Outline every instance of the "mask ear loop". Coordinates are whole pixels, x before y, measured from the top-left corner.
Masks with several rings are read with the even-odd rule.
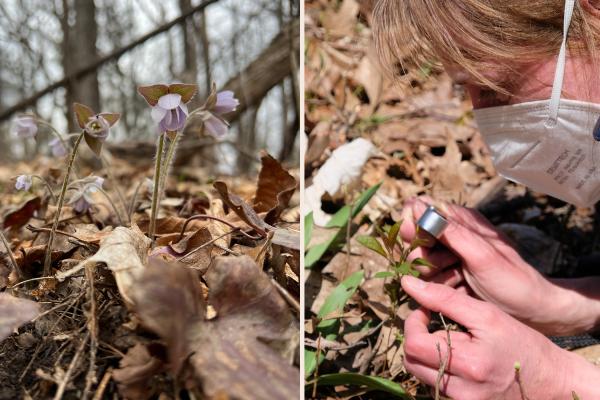
[[[556,126],[560,101],[563,84],[564,73],[565,69],[567,44],[568,33],[574,10],[575,0],[566,0],[565,3],[564,19],[563,38],[560,50],[558,57],[553,86],[548,112],[548,118],[545,123],[546,127],[551,127]]]

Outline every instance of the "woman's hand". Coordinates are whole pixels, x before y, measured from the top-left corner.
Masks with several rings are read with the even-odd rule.
[[[432,249],[418,248],[410,257],[422,257],[429,260],[436,268],[423,270],[423,278],[455,287],[465,281],[477,297],[495,304],[502,310],[534,328],[547,334],[564,335],[584,332],[593,329],[600,316],[600,302],[591,297],[552,283],[522,259],[506,237],[475,210],[451,205],[442,205],[442,209],[450,223],[440,239],[443,246],[436,246]],[[428,199],[424,198],[407,202],[403,211],[403,223],[401,229],[401,238],[409,243],[415,236],[415,221],[426,210]]]
[[[447,350],[446,331],[428,332],[429,310],[439,312],[466,327],[468,332],[450,331],[451,343],[450,358],[440,385],[440,390],[453,399],[475,399],[479,400],[496,399],[570,399],[574,390],[582,399],[600,398],[600,388],[595,383],[600,381],[600,370],[580,357],[557,347],[544,336],[509,316],[493,305],[473,298],[445,285],[430,283],[406,275],[402,280],[403,289],[424,307],[413,312],[405,321],[404,332],[405,367],[411,373],[432,387],[436,385],[440,363],[439,343],[442,360],[446,358]],[[521,364],[518,376],[515,371],[515,362]]]

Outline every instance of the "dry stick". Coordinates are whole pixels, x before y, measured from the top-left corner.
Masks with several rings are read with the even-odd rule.
[[[315,399],[316,398],[317,390],[318,377],[319,367],[319,357],[321,349],[321,335],[319,332],[319,335],[317,339],[317,348],[315,357],[315,361],[316,363],[314,377],[312,394],[312,398]]]
[[[53,400],[58,400],[62,399],[64,392],[74,370],[83,352],[85,345],[86,345],[90,335],[88,331],[85,337],[81,344],[77,350],[62,380],[59,385],[56,393]]]
[[[109,367],[103,376],[103,377],[94,395],[93,400],[101,400],[103,396],[105,390],[112,376],[112,369],[113,368]]]
[[[300,311],[300,305],[298,301],[291,295],[289,294],[287,290],[278,283],[275,279],[271,278],[271,281],[278,291],[283,298],[287,301],[289,305],[293,307],[296,312],[299,313]]]
[[[4,246],[5,247],[10,259],[14,270],[17,275],[18,280],[22,280],[23,276],[22,272],[18,264],[15,259],[11,249],[2,229],[0,229],[0,238]]]
[[[189,217],[184,223],[178,240],[182,239],[185,233],[185,230],[190,222],[197,219],[209,219],[218,221],[229,226],[235,230],[240,230],[238,231],[251,240],[260,240],[262,237],[256,237],[248,234],[240,229],[230,222],[218,217],[205,214],[200,214]]]
[[[156,221],[156,219],[160,202],[159,195],[159,187],[161,170],[162,158],[164,146],[164,134],[161,134],[157,148],[155,168],[154,177],[154,184],[152,202],[150,223],[149,230],[149,234],[151,241],[151,249],[154,248]]]
[[[446,357],[442,360],[441,348],[439,342],[436,343],[436,347],[439,355],[440,361],[440,366],[438,371],[438,375],[436,380],[435,391],[435,400],[440,400],[440,385],[451,354],[451,348],[450,327],[446,323],[444,317],[440,312],[440,317],[443,325],[446,332],[447,340],[447,352]]]
[[[235,229],[229,232],[227,232],[219,236],[214,238],[207,242],[192,250],[187,254],[178,259],[178,261],[181,261],[186,258],[200,250],[214,243],[218,240],[225,237],[226,236],[230,235],[240,229],[238,228]]]
[[[86,266],[85,273],[88,283],[90,303],[90,308],[87,326],[88,326],[88,333],[90,336],[90,353],[89,366],[86,378],[86,382],[82,398],[84,400],[88,399],[92,385],[96,380],[96,356],[98,344],[98,332],[96,306],[95,294],[94,275],[94,267]]]
[[[60,195],[58,201],[56,213],[51,232],[50,232],[46,250],[43,273],[44,277],[50,275],[51,263],[51,253],[56,229],[57,229],[61,211],[64,201],[65,195],[73,164],[79,146],[84,135],[83,131],[77,138],[72,150],[70,158],[68,163],[66,175],[65,175]]]

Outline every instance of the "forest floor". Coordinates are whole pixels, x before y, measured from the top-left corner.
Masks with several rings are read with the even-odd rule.
[[[390,317],[391,301],[384,288],[384,280],[374,275],[387,271],[389,261],[357,242],[357,236],[374,233],[376,227],[389,226],[399,221],[404,201],[412,197],[426,194],[437,200],[476,208],[514,240],[525,259],[547,275],[569,277],[599,274],[597,267],[600,251],[600,213],[592,209],[576,208],[555,199],[532,192],[521,186],[506,182],[495,173],[489,154],[475,125],[468,96],[443,73],[423,69],[404,71],[403,84],[392,83],[381,71],[371,35],[369,1],[344,0],[339,2],[311,0],[306,2],[306,69],[305,74],[307,150],[305,160],[305,187],[310,187],[333,151],[362,137],[374,144],[374,150],[358,175],[353,189],[341,188],[337,196],[324,198],[321,209],[331,216],[353,200],[356,207],[360,191],[381,185],[368,203],[350,223],[350,232],[341,224],[330,224],[328,229],[314,225],[308,239],[308,253],[337,234],[339,239],[306,270],[305,328],[307,333],[305,357],[318,360],[305,368],[307,398],[388,398],[397,383],[410,394],[428,396],[430,391],[404,370],[402,351],[402,323],[412,308],[405,302],[401,304],[394,322]],[[587,340],[577,343],[562,342],[566,348],[585,347],[576,351],[600,365],[600,347]],[[340,176],[351,168],[354,159],[362,157],[356,147],[340,164]],[[347,372],[387,379],[382,381],[342,378],[334,374]],[[317,386],[315,376],[328,375],[329,383]],[[392,387],[381,388],[392,381]]]
[[[15,191],[15,175],[40,174],[56,192],[64,175],[62,160],[41,157],[14,165],[0,166],[0,178],[3,227],[22,277],[18,277],[3,245],[0,266],[0,399],[197,398],[296,398],[299,391],[299,221],[298,168],[288,172],[279,162],[265,154],[256,158],[259,176],[216,177],[199,168],[176,167],[168,179],[157,224],[155,244],[153,248],[147,235],[149,225],[152,167],[134,165],[115,158],[110,168],[95,168],[80,162],[75,171],[79,178],[92,174],[105,178],[104,188],[114,202],[122,222],[101,192],[92,193],[93,205],[89,212],[78,213],[67,203],[63,209],[52,253],[52,271],[46,278],[43,273],[44,254],[56,207],[42,184],[34,179],[34,187],[29,192]]]

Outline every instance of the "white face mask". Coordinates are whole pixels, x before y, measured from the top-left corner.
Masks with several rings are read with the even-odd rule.
[[[559,54],[553,86],[552,97],[548,100],[474,110],[474,115],[482,135],[492,154],[493,162],[499,174],[510,180],[523,184],[535,190],[579,206],[593,206],[600,198],[600,145],[595,138],[600,139],[600,104],[560,99],[565,68],[567,35],[574,7],[575,0],[566,0],[565,10],[563,42]]]

